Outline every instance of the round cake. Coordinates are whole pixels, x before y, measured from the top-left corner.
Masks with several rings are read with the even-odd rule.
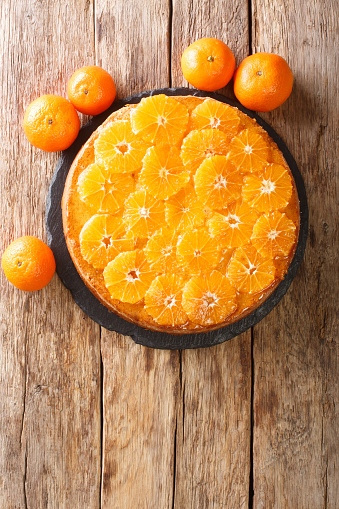
[[[256,121],[236,108],[213,99],[188,96],[171,97],[161,94],[143,98],[138,105],[130,104],[113,113],[92,135],[79,152],[72,165],[66,181],[62,202],[63,224],[66,241],[72,259],[82,279],[94,295],[109,309],[129,321],[150,329],[175,334],[209,331],[232,323],[246,316],[267,299],[285,275],[295,252],[299,231],[299,203],[294,179],[282,154],[275,143]]]

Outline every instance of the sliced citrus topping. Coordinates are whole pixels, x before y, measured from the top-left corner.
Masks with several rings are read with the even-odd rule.
[[[132,130],[130,121],[123,121],[115,121],[112,125],[102,130],[94,144],[95,158],[96,162],[100,164],[113,173],[132,173],[142,168],[142,161],[147,149],[151,145],[143,141],[138,140]]]
[[[158,146],[148,149],[143,160],[143,168],[140,177],[140,182],[153,197],[160,199],[166,199],[179,191],[184,186],[188,183],[190,176],[189,172],[184,166],[180,156],[180,152],[176,147]]]
[[[145,296],[145,308],[149,315],[151,315],[158,324],[175,326],[184,324],[188,321],[188,317],[182,307],[181,301],[182,299],[182,291],[184,284],[184,279],[176,275],[170,275],[160,275],[153,281]]]
[[[184,139],[181,149],[181,156],[184,163],[188,170],[194,173],[206,158],[215,155],[226,155],[229,143],[227,135],[223,132],[217,129],[205,129],[203,130],[193,130]]]
[[[154,233],[154,234],[149,240],[145,249],[146,256],[153,269],[159,272],[170,272],[176,270],[176,254],[177,236],[177,232],[169,228],[163,228]]]
[[[237,306],[236,299],[236,293],[234,289],[223,275],[218,271],[214,270],[208,277],[204,276],[194,276],[187,282],[184,288],[182,298],[182,306],[192,322],[202,325],[209,325],[221,323],[232,313],[236,310]]]
[[[259,216],[259,214],[246,203],[241,200],[238,200],[230,204],[222,214],[216,213],[209,221],[209,229],[212,235],[220,238],[220,241],[223,247],[233,248],[242,246],[246,244],[250,241],[253,230],[253,227]]]
[[[81,231],[79,236],[81,253],[85,260],[97,269],[102,269],[113,259],[120,253],[124,251],[130,251],[134,249],[134,238],[132,232],[127,232],[121,219],[107,214],[98,214],[93,216],[86,222]]]
[[[164,224],[165,219],[164,214],[164,202],[158,201],[144,190],[139,190],[129,196],[125,203],[124,220],[127,225],[133,232],[137,236],[145,238],[149,237]]]
[[[221,258],[216,268],[216,270],[220,271],[222,274],[226,274],[226,272],[227,266],[229,262],[234,251],[234,248],[222,248],[221,246]]]
[[[188,269],[189,273],[194,275],[211,270],[216,267],[221,257],[221,253],[216,240],[212,238],[207,229],[200,229],[184,233],[178,242],[177,251],[177,257],[179,264]]]
[[[192,121],[193,129],[197,129],[216,128],[226,133],[229,137],[233,137],[237,132],[240,121],[240,119],[235,109],[227,105],[212,99],[206,99],[203,103],[199,104],[192,112]]]
[[[227,277],[231,283],[238,290],[246,293],[253,294],[263,290],[269,286],[274,281],[275,273],[275,267],[272,261],[263,258],[253,246],[244,246],[236,249],[232,256],[227,269]]]
[[[123,302],[134,303],[139,302],[144,296],[156,276],[156,274],[150,267],[142,250],[133,251],[119,254],[116,258],[107,265],[103,273],[105,284],[112,297]]]
[[[242,174],[236,171],[232,163],[224,156],[216,155],[205,160],[199,167],[194,177],[196,193],[201,201],[211,208],[220,209],[224,207],[229,203],[240,197],[241,193],[243,178]]]
[[[185,132],[188,123],[189,115],[186,106],[174,99],[162,94],[143,98],[136,108],[130,113],[133,131],[138,134],[139,138],[158,145],[161,144],[174,145],[181,141]]]
[[[296,225],[284,214],[277,211],[263,215],[259,218],[254,227],[251,241],[255,248],[264,256],[272,258],[279,255],[286,256],[289,254],[295,242],[296,236],[295,237]]]
[[[102,167],[94,163],[81,173],[78,180],[78,190],[80,198],[85,204],[93,208],[96,212],[100,211],[113,213],[122,208],[127,196],[134,191],[135,182],[131,176],[126,174],[113,174],[107,171]]]
[[[205,215],[203,205],[199,200],[195,192],[193,187],[190,185],[184,188],[175,195],[169,198],[166,204],[166,220],[169,226],[178,230],[186,230],[199,226],[204,223]]]
[[[269,146],[261,135],[255,132],[248,130],[243,130],[239,135],[233,138],[229,145],[229,152],[228,156],[235,165],[238,168],[242,171],[254,172],[262,169],[264,165],[268,163],[267,159],[269,154]]]
[[[271,164],[260,174],[247,175],[244,180],[244,184],[242,192],[243,197],[249,204],[251,206],[257,209],[258,211],[267,212],[274,210],[281,209],[286,207],[291,197],[293,188],[291,178],[287,170],[282,166],[278,164]]]

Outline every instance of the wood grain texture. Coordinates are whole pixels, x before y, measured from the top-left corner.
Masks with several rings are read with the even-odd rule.
[[[99,327],[86,317],[75,305],[71,297],[56,276],[48,287],[36,293],[20,292],[6,281],[1,270],[0,329],[1,333],[0,372],[0,507],[8,509],[21,508],[63,508],[76,507],[97,508],[99,503],[100,465],[100,363]],[[65,94],[67,81],[75,68],[94,60],[92,4],[79,0],[76,4],[22,0],[15,2],[4,0],[1,4],[1,61],[2,85],[0,90],[1,210],[1,253],[10,242],[21,235],[30,234],[46,240],[44,223],[46,195],[58,155],[44,153],[29,145],[22,130],[23,111],[33,99],[45,93]]]
[[[250,331],[222,345],[209,349],[182,351],[181,374],[181,396],[178,408],[178,427],[176,451],[175,508],[180,509],[184,507],[188,509],[241,508],[248,507],[249,497],[250,462],[251,406],[251,334]],[[187,82],[183,77],[180,64],[181,54],[187,46],[199,38],[206,36],[219,38],[229,44],[234,53],[238,64],[248,53],[249,36],[248,31],[248,11],[247,2],[235,2],[173,0],[172,34],[172,86],[187,86]],[[221,92],[230,97],[234,97],[231,83]]]
[[[135,345],[130,338],[106,333],[102,339],[102,353],[104,365],[104,443],[102,495],[102,507],[112,509],[135,507],[142,508],[172,508],[174,459],[174,439],[176,423],[176,402],[179,392],[178,352],[174,351],[159,351]]]
[[[176,401],[179,390],[179,356],[177,352],[151,350],[135,345],[131,339],[103,330],[101,340],[104,378],[103,383],[103,408],[104,424],[102,498],[102,507],[107,509],[137,507],[141,509],[172,509],[174,464],[174,450],[176,419]],[[145,90],[169,86],[169,63],[168,40],[170,15],[168,0],[141,2],[134,0],[129,2],[96,0],[96,47],[97,63],[109,71],[116,81],[118,97],[124,97]]]
[[[262,1],[253,1],[253,51],[275,52],[286,58],[296,78],[292,95],[283,106],[270,114],[262,115],[281,135],[295,157],[305,180],[310,210],[310,234],[304,263],[287,295],[274,311],[254,329],[254,501],[254,508],[324,508],[333,509],[338,507],[338,349],[338,301],[334,286],[338,281],[338,163],[338,145],[334,140],[338,139],[338,93],[337,80],[338,60],[335,56],[338,45],[338,25],[337,6],[336,2]]]
[[[111,73],[116,83],[117,96],[121,98],[147,90],[169,86],[170,64],[169,57],[170,5],[168,0],[148,0],[144,2],[137,0],[95,0],[95,18],[96,64],[102,66]]]
[[[250,416],[251,382],[250,334],[243,334],[236,339],[213,348],[182,352],[182,365],[181,386],[182,404],[178,410],[178,428],[176,454],[175,508],[247,508],[249,500],[250,448],[251,421]]]

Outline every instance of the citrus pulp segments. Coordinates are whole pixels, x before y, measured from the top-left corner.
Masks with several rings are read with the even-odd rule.
[[[213,209],[221,209],[229,203],[240,197],[242,188],[243,177],[241,173],[234,171],[236,170],[232,163],[225,156],[215,155],[204,160],[197,170],[194,176],[195,190],[201,202]]]
[[[194,109],[191,116],[193,129],[199,129],[216,128],[222,131],[231,139],[237,132],[240,123],[240,119],[235,109],[223,103],[210,99],[206,99]]]
[[[176,231],[166,227],[164,227],[153,234],[153,235],[149,240],[145,248],[145,252],[148,262],[151,264],[152,268],[158,272],[170,273],[177,270],[176,249],[178,235]]]
[[[224,247],[231,248],[240,247],[250,242],[254,226],[260,214],[254,209],[248,206],[248,204],[240,199],[230,204],[222,213],[215,213],[208,223],[209,229],[212,235],[218,237],[222,246]]]
[[[133,130],[138,136],[141,139],[157,145],[165,144],[166,145],[175,145],[181,142],[187,127],[189,116],[186,106],[176,100],[162,94],[143,98],[141,101],[132,111],[130,116]]]
[[[252,307],[262,296],[262,290],[272,288],[276,279],[275,265],[279,281],[283,260],[273,260],[273,249],[261,246],[273,229],[257,219],[268,214],[266,208],[283,211],[286,205],[288,217],[294,218],[293,180],[281,157],[266,136],[259,127],[244,119],[242,113],[231,107],[209,98],[200,102],[194,98],[186,110],[191,112],[191,118],[176,145],[164,143],[163,118],[156,131],[159,142],[143,141],[141,132],[134,132],[131,120],[112,120],[125,131],[129,123],[129,134],[143,144],[143,152],[136,168],[133,172],[124,160],[123,171],[114,172],[112,163],[103,165],[97,158],[78,178],[78,197],[97,215],[119,214],[119,222],[124,231],[121,240],[130,242],[131,247],[112,253],[111,237],[95,232],[93,239],[81,243],[86,246],[94,266],[103,269],[117,260],[118,266],[114,270],[121,275],[120,264],[133,252],[142,252],[149,270],[153,275],[148,284],[151,289],[140,291],[139,273],[129,265],[129,271],[121,283],[110,280],[109,270],[105,272],[112,297],[133,305],[126,308],[130,317],[138,316],[156,330],[164,330],[183,325],[183,329],[202,330],[198,325],[207,327],[219,322],[217,317],[206,316],[207,322],[191,318],[181,306],[182,320],[174,312],[178,306],[178,300],[174,302],[168,279],[176,280],[180,292],[190,279],[201,278],[206,282],[214,272],[228,279],[233,277],[231,288],[235,296],[235,307],[240,302],[235,316],[243,317],[244,302]],[[233,275],[232,271],[239,261],[240,248],[257,250],[264,260],[260,267],[247,266],[246,284],[239,280],[245,275]],[[273,194],[261,207],[257,198],[258,187],[256,179],[273,184],[278,191],[279,204]],[[125,133],[113,148],[122,157],[130,151]],[[245,152],[243,164],[239,167],[235,151],[244,133],[248,136],[242,142]],[[256,297],[239,295],[237,283],[243,293],[246,285],[250,287],[250,294],[259,293]],[[133,117],[137,107],[131,105],[126,111],[125,119]],[[108,128],[104,126],[96,134],[95,144]],[[233,311],[221,321],[234,322]],[[206,302],[211,307],[217,307],[209,294]],[[111,306],[119,312],[125,308],[114,302]],[[253,229],[256,222],[258,227],[255,235]],[[249,127],[238,134],[245,124]],[[292,247],[295,241],[295,230]]]
[[[217,129],[206,129],[202,130],[193,130],[186,136],[182,144],[181,151],[181,156],[184,163],[188,170],[192,173],[194,173],[205,159],[213,155],[226,155],[228,149],[229,141],[227,135],[223,132]]]
[[[166,221],[169,226],[180,231],[185,231],[199,226],[204,223],[205,217],[204,206],[199,200],[192,185],[188,185],[166,201],[165,211]]]
[[[80,174],[78,181],[78,191],[80,199],[95,212],[104,212],[113,213],[123,208],[124,203],[127,196],[134,191],[135,186],[135,182],[131,175],[125,174],[115,174],[108,172],[102,167],[95,163],[92,164]]]
[[[261,212],[267,212],[275,210],[282,209],[286,207],[292,195],[292,190],[293,190],[291,178],[288,171],[282,166],[278,164],[269,164],[261,173],[248,175],[245,177],[242,195],[245,201],[249,203],[250,206],[255,208]]]
[[[270,149],[267,143],[261,135],[256,132],[245,129],[238,135],[232,139],[229,145],[229,150],[228,157],[238,169],[243,172],[255,172],[261,170],[268,162],[269,153]]]
[[[253,294],[261,291],[268,287],[274,280],[275,276],[275,267],[272,260],[264,259],[253,246],[249,245],[244,247],[240,247],[235,250],[228,265],[226,274],[229,281],[238,291]]]
[[[112,261],[106,266],[103,273],[105,284],[112,297],[121,301],[133,304],[139,302],[144,296],[156,276],[156,274],[150,267],[142,249],[128,252],[121,253]]]
[[[190,173],[184,166],[180,155],[180,151],[175,147],[168,147],[156,146],[148,149],[143,160],[143,167],[140,176],[140,184],[154,197],[158,199],[166,199],[176,193],[189,182]]]
[[[163,225],[165,220],[164,209],[164,205],[162,201],[158,201],[145,191],[142,189],[137,191],[129,196],[125,203],[125,209],[123,218],[128,228],[137,236],[144,238],[148,238]]]
[[[236,294],[234,289],[223,275],[219,271],[213,270],[209,277],[201,276],[195,276],[190,279],[184,287],[182,297],[182,304],[183,308],[192,322],[202,325],[209,325],[221,323],[231,314],[237,309]]]
[[[181,301],[182,299],[182,291],[185,281],[182,277],[173,274],[157,276],[152,283],[145,296],[145,309],[159,325],[168,325],[172,326],[185,324],[189,319],[182,307]]]
[[[261,216],[254,226],[251,240],[253,245],[261,255],[272,258],[279,256],[287,256],[290,252],[294,244],[296,227],[294,223],[285,214],[275,211]]]
[[[213,239],[207,229],[200,229],[184,233],[178,242],[177,249],[177,259],[179,264],[184,268],[186,268],[191,275],[196,275],[211,271],[219,262],[221,257],[221,253],[216,239]]]
[[[95,159],[97,163],[103,166],[109,171],[113,173],[130,173],[137,172],[142,166],[142,160],[150,144],[143,140],[138,139],[132,130],[130,121],[121,120],[115,122],[110,126],[103,129],[100,133],[94,144]]]
[[[108,214],[96,214],[89,219],[85,224],[82,229],[79,236],[81,253],[85,260],[97,269],[103,269],[115,256],[124,251],[132,251],[135,243],[133,234],[127,231],[121,219]]]

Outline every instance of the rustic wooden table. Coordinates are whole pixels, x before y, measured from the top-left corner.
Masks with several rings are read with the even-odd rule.
[[[338,21],[335,1],[309,0],[102,0],[44,1],[40,0],[1,0],[1,84],[0,94],[1,252],[16,237],[29,233],[45,239],[45,205],[47,191],[58,157],[31,147],[22,132],[23,111],[34,98],[45,93],[66,94],[66,82],[76,68],[94,63],[107,69],[115,79],[119,98],[153,88],[187,85],[181,73],[180,56],[189,43],[203,36],[216,36],[230,45],[238,63],[251,52],[265,51],[278,53],[288,60],[296,80],[290,100],[272,113],[262,115],[282,137],[293,154],[305,179],[310,209],[310,233],[305,259],[289,292],[271,314],[247,333],[217,347],[192,351],[159,351],[136,346],[131,339],[106,331],[93,322],[79,309],[56,275],[50,285],[38,293],[21,293],[6,281],[1,270],[0,429],[0,508],[171,509],[254,508],[338,509],[338,333],[334,287],[338,273],[338,219],[335,169],[338,158]],[[231,84],[222,92],[233,98]]]

